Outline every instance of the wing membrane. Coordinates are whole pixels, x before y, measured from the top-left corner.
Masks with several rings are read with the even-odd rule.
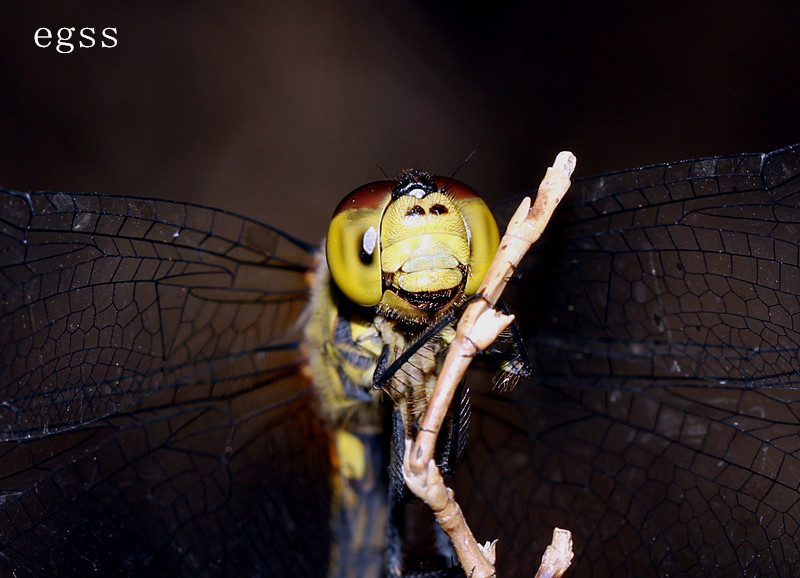
[[[308,289],[304,280],[315,258],[314,249],[271,228],[226,213],[195,206],[144,199],[56,193],[19,194],[3,190],[0,200],[0,292],[3,296],[0,327],[2,403],[0,410],[0,442],[3,564],[18,575],[109,573],[136,575],[143,570],[182,574],[206,573],[321,575],[327,558],[327,456],[324,430],[310,408],[311,392],[298,373],[303,361],[296,347]]]
[[[507,397],[487,396],[474,400],[472,442],[459,492],[469,494],[468,517],[487,521],[479,537],[501,537],[499,560],[511,561],[503,576],[523,575],[537,560],[529,544],[546,545],[552,526],[568,527],[575,532],[576,575],[793,575],[800,561],[797,440],[800,429],[800,325],[798,240],[800,236],[800,159],[797,146],[767,155],[748,155],[691,161],[616,173],[576,183],[547,238],[522,267],[515,308],[529,337],[536,376]]]

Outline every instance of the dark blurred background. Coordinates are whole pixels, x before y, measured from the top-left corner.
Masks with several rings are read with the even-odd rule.
[[[586,175],[659,162],[727,153],[767,151],[800,141],[800,3],[793,1],[670,2],[666,3],[499,2],[470,5],[460,2],[289,2],[104,3],[79,1],[4,5],[0,29],[0,185],[23,190],[58,189],[184,199],[246,214],[315,242],[323,236],[325,223],[340,197],[365,181],[383,178],[376,164],[390,174],[414,165],[450,175],[472,151],[478,151],[457,175],[492,198],[535,187],[557,150],[568,148],[578,154],[579,174]],[[35,46],[34,35],[39,27],[94,27],[97,46],[62,54]],[[116,27],[117,47],[99,48],[101,29]]]

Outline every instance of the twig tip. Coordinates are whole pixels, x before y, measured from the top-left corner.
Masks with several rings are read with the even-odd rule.
[[[570,177],[574,171],[577,161],[575,155],[569,151],[563,151],[557,154],[553,167]]]

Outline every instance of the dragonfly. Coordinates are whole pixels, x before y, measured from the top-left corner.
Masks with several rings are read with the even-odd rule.
[[[494,391],[488,374],[474,370],[467,379],[473,397],[468,440],[453,479],[455,493],[478,539],[498,538],[498,576],[531,575],[556,525],[573,531],[575,575],[611,576],[712,575],[795,575],[800,565],[797,444],[800,373],[800,144],[770,153],[725,156],[646,167],[575,181],[542,239],[523,262],[506,298],[523,334],[534,372],[511,392]],[[0,376],[0,568],[7,575],[209,575],[326,576],[337,529],[332,527],[331,440],[311,384],[300,337],[308,320],[309,280],[319,262],[319,249],[257,221],[196,205],[132,197],[3,191],[0,197]],[[501,224],[518,204],[513,198],[494,209]],[[361,576],[358,559],[349,570]]]

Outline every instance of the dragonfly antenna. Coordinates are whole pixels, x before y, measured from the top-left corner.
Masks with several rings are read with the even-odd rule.
[[[455,176],[469,161],[476,153],[478,151],[474,148],[473,151],[466,156],[458,166],[450,175],[445,183],[443,189],[446,191],[449,183]]]
[[[392,180],[383,168],[376,162],[375,165],[383,175],[384,176],[386,180]]]

